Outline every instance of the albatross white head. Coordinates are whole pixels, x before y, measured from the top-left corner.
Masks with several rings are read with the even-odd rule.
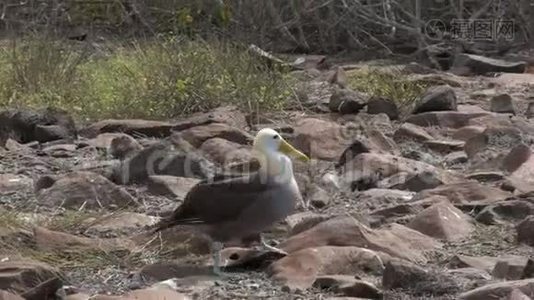
[[[274,130],[269,128],[266,128],[259,131],[254,139],[253,148],[257,155],[261,166],[260,171],[269,176],[275,176],[280,178],[293,179],[293,173],[291,161],[287,155],[292,156],[300,160],[307,162],[310,159],[304,154],[297,150],[281,137],[281,135]]]

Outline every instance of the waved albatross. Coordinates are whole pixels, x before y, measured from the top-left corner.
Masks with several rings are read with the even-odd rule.
[[[265,242],[261,232],[277,222],[283,219],[294,211],[297,201],[303,201],[293,173],[292,163],[287,154],[304,161],[309,161],[308,157],[294,148],[287,142],[273,129],[265,128],[258,132],[253,143],[253,152],[260,164],[258,171],[242,176],[223,179],[204,180],[195,185],[187,194],[182,205],[177,208],[169,217],[161,221],[157,226],[155,232],[178,225],[187,226],[208,235],[212,239],[213,269],[214,273],[220,275],[220,253],[225,243],[260,234],[262,249],[280,252],[284,252],[269,245]]]

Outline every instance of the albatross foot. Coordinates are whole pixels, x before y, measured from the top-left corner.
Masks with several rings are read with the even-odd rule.
[[[214,266],[212,270],[214,275],[216,275],[218,277],[226,277],[226,274],[225,273],[221,271],[220,267],[216,266]]]
[[[221,271],[221,266],[220,268],[221,262],[221,257],[220,252],[223,248],[223,244],[219,242],[213,242],[212,245],[212,254],[213,266],[212,270],[213,274],[217,276],[218,277],[228,277],[228,275]]]

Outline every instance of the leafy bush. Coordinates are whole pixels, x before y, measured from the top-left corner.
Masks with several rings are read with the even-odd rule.
[[[93,118],[113,117],[118,118],[170,118],[189,113],[211,109],[223,105],[235,105],[247,111],[264,110],[282,110],[290,101],[293,94],[293,82],[289,74],[281,70],[268,69],[262,62],[238,45],[213,41],[197,41],[172,38],[163,40],[138,42],[125,46],[112,45],[106,55],[97,55],[64,42],[41,39],[31,39],[3,48],[0,53],[0,63],[7,67],[0,70],[0,105],[5,106],[58,106],[72,111],[80,117]]]
[[[404,78],[400,71],[396,70],[391,70],[385,71],[378,68],[365,68],[348,72],[348,84],[350,88],[364,92],[374,96],[384,97],[392,100],[396,102],[403,112],[409,111],[414,104],[416,100],[424,91],[429,85],[428,84]]]

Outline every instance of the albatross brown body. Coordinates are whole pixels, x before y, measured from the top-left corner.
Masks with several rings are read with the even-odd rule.
[[[260,233],[274,223],[283,219],[294,211],[297,201],[303,201],[293,174],[292,162],[286,155],[293,155],[304,161],[309,161],[308,157],[291,146],[275,131],[266,127],[258,132],[254,141],[253,148],[260,162],[260,167],[258,171],[242,177],[236,177],[224,179],[204,180],[193,187],[186,196],[182,205],[175,210],[171,216],[158,224],[156,231],[176,226],[188,227],[206,234],[212,239],[212,244],[214,264],[214,271],[219,274],[220,251],[225,243],[250,237],[256,235],[260,235],[262,247],[267,250],[282,251],[265,243]]]
[[[218,180],[211,182],[204,180],[193,187],[184,199],[184,203],[174,211],[170,217],[160,223],[156,231],[179,225],[195,227],[208,235],[215,241],[226,242],[243,238],[263,231],[274,223],[283,219],[294,211],[297,201],[301,201],[301,195],[295,181],[285,182],[277,182],[274,178],[262,177],[260,173],[254,173],[248,176]]]

